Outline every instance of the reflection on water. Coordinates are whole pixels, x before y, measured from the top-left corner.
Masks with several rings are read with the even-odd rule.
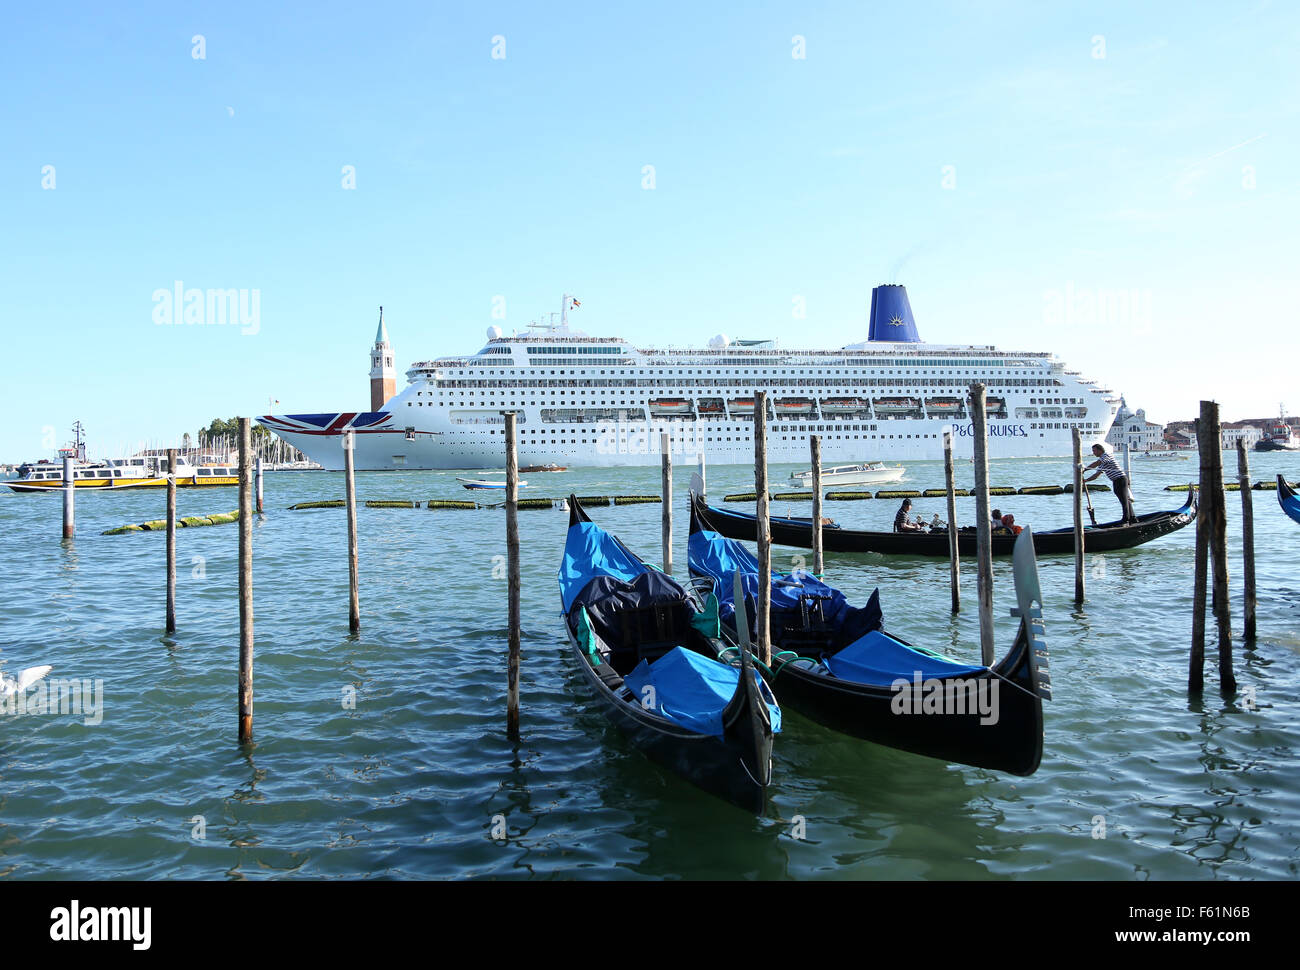
[[[119,878],[546,878],[596,875],[606,878],[916,879],[1289,877],[1300,862],[1300,780],[1295,771],[1300,652],[1300,532],[1260,495],[1256,505],[1260,640],[1233,646],[1241,691],[1220,698],[1213,635],[1207,645],[1205,695],[1186,692],[1191,616],[1191,530],[1142,548],[1088,557],[1087,601],[1074,604],[1072,556],[1040,561],[1055,699],[1047,705],[1043,768],[1027,780],[937,762],[838,736],[789,710],[774,753],[774,783],[767,815],[757,819],[648,762],[595,709],[566,649],[554,579],[568,516],[551,510],[521,512],[524,629],[520,744],[505,739],[505,580],[493,570],[505,552],[501,511],[359,510],[362,632],[348,634],[346,536],[342,510],[284,511],[293,502],[339,496],[340,474],[269,474],[266,515],[255,523],[255,748],[236,745],[237,533],[232,525],[178,532],[178,633],[163,639],[164,535],[100,536],[104,528],[159,517],[166,496],[124,492],[79,500],[77,539],[60,542],[60,503],[37,496],[0,496],[0,526],[8,537],[5,669],[50,662],[61,676],[105,679],[105,719],[97,728],[67,715],[6,717],[0,739],[0,876]],[[878,586],[889,630],[965,661],[979,657],[974,561],[962,563],[962,613],[952,615],[946,561],[828,554],[827,577],[860,603]],[[655,493],[658,468],[539,475],[537,495]],[[464,498],[451,473],[360,473],[359,498]],[[594,508],[591,516],[649,559],[658,559],[659,507]],[[1070,499],[1017,496],[1002,503],[1039,530],[1070,525]],[[994,462],[994,484],[1043,484],[1068,478],[1068,461]],[[1014,637],[1009,562],[994,561],[996,653]],[[845,527],[888,527],[895,503],[827,503]],[[1139,469],[1134,487],[1143,510],[1182,504],[1161,488],[1179,472]],[[234,489],[178,494],[181,516],[234,508]],[[1240,627],[1240,551],[1234,506],[1228,506],[1234,626]],[[746,490],[746,468],[710,467],[711,494]],[[1295,456],[1257,456],[1255,476],[1300,475]],[[942,485],[940,463],[910,464],[908,488]],[[679,570],[684,566],[686,515],[675,516]],[[206,838],[192,837],[194,815],[206,818]],[[959,499],[958,517],[969,520],[974,502]],[[802,553],[778,547],[778,563]],[[773,466],[776,481],[795,466]]]

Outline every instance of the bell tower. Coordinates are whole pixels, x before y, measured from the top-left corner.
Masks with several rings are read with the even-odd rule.
[[[371,352],[370,387],[371,391],[370,411],[375,412],[381,411],[385,403],[396,394],[396,384],[392,350],[383,317],[383,309],[381,305],[375,342]]]

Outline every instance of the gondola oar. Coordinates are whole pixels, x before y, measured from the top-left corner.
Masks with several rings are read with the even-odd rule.
[[[1093,527],[1097,527],[1097,522],[1095,512],[1091,501],[1090,492],[1087,482],[1083,481],[1081,474],[1080,478],[1081,486],[1087,501],[1087,510]]]

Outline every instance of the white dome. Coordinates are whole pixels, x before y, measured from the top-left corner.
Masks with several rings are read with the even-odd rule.
[[[715,349],[725,349],[730,345],[731,341],[727,335],[723,334],[718,334],[709,340],[709,347]]]
[[[487,338],[490,340],[496,339],[502,337],[503,331],[499,326],[492,325],[487,328]]]

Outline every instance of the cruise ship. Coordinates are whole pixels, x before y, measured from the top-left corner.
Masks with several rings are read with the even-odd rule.
[[[752,463],[755,393],[768,392],[768,455],[771,462],[807,462],[809,435],[821,435],[824,463],[942,458],[944,430],[951,429],[957,455],[972,454],[972,429],[967,398],[971,382],[986,383],[990,458],[1066,456],[1072,454],[1072,428],[1080,428],[1085,448],[1105,440],[1119,403],[1112,393],[1045,352],[1007,352],[988,345],[939,345],[921,341],[904,286],[890,283],[873,289],[867,341],[832,350],[780,348],[774,341],[732,340],[719,334],[700,349],[640,349],[618,337],[593,337],[568,327],[573,298],[564,296],[558,322],[508,336],[490,327],[486,344],[472,355],[416,362],[407,371],[408,386],[393,394],[391,350],[382,313],[373,353],[371,411],[262,416],[259,422],[328,469],[342,469],[344,432],[355,431],[355,466],[366,470],[503,468],[505,412],[517,413],[519,464],[583,466],[659,465],[661,433],[668,433],[672,453],[692,460],[701,453],[713,464]]]

